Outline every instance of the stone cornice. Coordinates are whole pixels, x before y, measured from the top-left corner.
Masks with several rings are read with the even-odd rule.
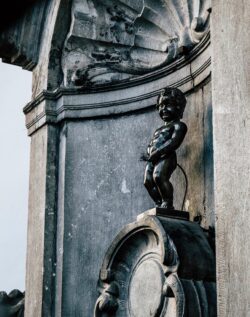
[[[67,88],[61,87],[52,92],[48,91],[44,91],[37,96],[34,100],[25,106],[24,111],[26,115],[26,125],[30,134],[46,123],[57,123],[65,119],[73,119],[88,118],[102,116],[110,116],[122,114],[150,107],[154,105],[161,90],[167,86],[176,87],[180,88],[183,92],[187,93],[203,82],[210,74],[210,58],[209,33],[203,41],[193,49],[193,51],[188,55],[162,69],[150,74],[142,76],[137,79],[128,81],[114,85],[103,86],[92,88],[88,87],[76,88]]]

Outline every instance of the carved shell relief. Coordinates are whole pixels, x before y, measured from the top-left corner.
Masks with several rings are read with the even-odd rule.
[[[78,0],[73,0],[71,24],[64,46],[62,57],[62,67],[64,74],[64,86],[71,86],[97,85],[117,82],[147,74],[170,63],[191,50],[203,37],[208,31],[209,26],[210,0],[204,0]]]

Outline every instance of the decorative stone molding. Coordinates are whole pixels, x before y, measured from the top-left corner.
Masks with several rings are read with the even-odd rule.
[[[155,105],[157,97],[161,91],[167,86],[180,88],[186,94],[208,78],[210,74],[210,47],[209,34],[190,52],[189,58],[183,57],[163,68],[124,83],[111,84],[107,85],[84,88],[59,88],[54,91],[44,91],[40,94],[23,109],[26,115],[26,125],[30,134],[42,126],[47,122],[53,123],[57,123],[64,119],[77,118],[87,118],[101,116],[109,116],[122,114],[150,107]]]
[[[120,89],[158,80],[181,69],[202,53],[209,43],[209,18],[211,9],[209,0],[201,1],[190,0],[185,2],[168,0],[141,0],[137,1],[123,0],[116,1],[112,0],[71,0],[47,0],[35,2],[23,17],[0,35],[0,55],[4,62],[21,66],[26,69],[33,70],[33,97],[35,98],[44,90],[53,91],[65,86],[69,88],[81,87],[86,92],[93,92]],[[177,87],[200,77],[199,73],[204,73],[204,69],[194,65],[195,69],[181,74],[177,74],[177,80],[174,80]],[[203,65],[207,69],[209,61],[209,57]]]
[[[208,35],[211,6],[209,0],[191,0],[185,1],[161,0],[157,1],[149,0],[132,1],[128,0],[71,0],[47,0],[34,2],[29,10],[17,21],[0,35],[0,56],[4,62],[21,66],[26,69],[33,70],[33,97],[37,96],[43,89],[51,91],[61,86],[72,87],[84,87],[88,90],[110,89],[109,85],[112,84],[112,89],[139,84],[164,76],[182,67],[186,59],[190,60],[197,52],[196,47],[202,48],[200,45]]]
[[[65,42],[62,58],[62,66],[64,74],[64,86],[90,86],[123,81],[149,73],[165,66],[189,52],[204,36],[208,32],[211,7],[209,0],[201,1],[190,0],[186,1],[161,0],[157,1],[149,0],[132,1],[128,0],[91,0],[87,1],[73,0],[71,26]]]
[[[139,317],[155,316],[168,317],[192,317],[196,316],[209,317],[216,316],[215,258],[212,250],[200,226],[185,220],[174,219],[163,217],[156,217],[156,211],[153,209],[139,216],[136,222],[126,226],[113,241],[105,256],[101,270],[98,285],[99,296],[96,302],[94,313],[95,317],[109,316],[124,317],[134,316]]]

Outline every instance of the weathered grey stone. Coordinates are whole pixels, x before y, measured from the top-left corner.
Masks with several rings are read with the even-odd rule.
[[[27,244],[26,279],[25,316],[53,316],[52,310],[54,298],[54,280],[56,265],[54,256],[55,252],[56,222],[56,180],[57,172],[56,168],[57,150],[57,141],[56,128],[49,125],[42,127],[32,138],[31,143],[31,149],[29,197],[28,239]]]
[[[238,1],[233,0],[229,1],[218,0],[213,2],[212,35],[212,51],[213,79],[212,83],[213,103],[213,131],[214,153],[215,187],[216,235],[217,253],[218,308],[218,315],[222,317],[249,316],[250,280],[249,259],[250,241],[249,237],[250,227],[249,215],[250,207],[250,171],[250,110],[249,106],[250,100],[250,91],[249,87],[250,79],[250,43],[249,38],[250,18],[249,14],[250,8],[250,2],[242,0]]]
[[[92,316],[94,304],[94,294],[100,265],[106,249],[122,226],[131,221],[139,211],[154,207],[143,186],[144,162],[139,160],[159,122],[154,109],[157,96],[167,86],[180,88],[187,96],[188,101],[184,119],[191,130],[178,154],[180,163],[187,173],[189,185],[184,207],[191,213],[191,219],[198,215],[202,215],[202,225],[207,228],[213,224],[213,196],[211,102],[209,78],[210,62],[208,25],[210,1],[188,1],[187,5],[181,6],[177,1],[168,1],[169,10],[159,6],[167,1],[87,1],[49,0],[39,12],[37,28],[32,28],[30,35],[39,29],[39,36],[34,39],[34,57],[28,57],[31,47],[20,38],[17,43],[22,42],[27,50],[24,57],[26,65],[30,60],[33,68],[33,100],[25,109],[27,127],[32,139],[27,270],[27,304],[26,317],[57,316]],[[87,78],[87,86],[79,88],[64,87],[64,84],[71,86],[72,75],[77,68],[74,63],[86,53],[88,58],[79,62],[79,70],[92,64],[91,71],[100,66],[99,61],[104,57],[106,67],[103,74],[98,71],[98,75]],[[172,176],[176,189],[176,209],[182,206],[186,184],[180,169]],[[128,62],[123,60],[117,65],[117,58],[129,48],[132,55]],[[139,59],[145,62],[136,68],[135,60]],[[176,303],[168,307],[170,311],[175,309]],[[11,53],[7,62],[14,62]],[[106,74],[115,71],[115,78]],[[113,52],[103,53],[103,47]],[[176,40],[172,38],[175,33],[180,37]],[[103,40],[102,31],[108,32]],[[125,15],[119,8],[126,9]],[[115,64],[109,64],[111,58]],[[131,70],[132,65],[136,73]]]
[[[94,316],[131,317],[167,316],[176,317],[217,316],[216,310],[209,310],[208,302],[211,306],[216,307],[215,266],[215,256],[207,241],[203,231],[199,225],[191,222],[163,217],[148,216],[148,212],[139,216],[137,221],[126,226],[119,233],[109,247],[106,254],[101,268],[98,289],[100,294],[95,305]],[[206,285],[210,285],[210,292],[206,292]]]
[[[150,73],[151,78],[161,70],[170,68],[165,66],[184,55],[183,60],[188,56],[193,56],[192,48],[204,40],[204,36],[208,34],[210,7],[210,0],[196,2],[192,0],[186,5],[181,5],[171,0],[166,2],[162,0],[157,3],[153,1],[138,1],[134,3],[130,1],[120,1],[116,2],[110,0],[97,2],[87,1],[48,0],[34,2],[24,16],[20,16],[20,21],[12,26],[1,35],[0,42],[0,55],[6,62],[23,66],[28,69],[33,69],[33,96],[37,95],[45,89],[52,90],[63,85],[63,76],[65,86],[73,85],[88,86],[124,81],[130,85],[131,80],[143,80],[144,74]],[[170,65],[173,70],[180,67],[178,63]]]
[[[46,90],[36,96],[36,98],[25,107],[24,111],[26,115],[26,125],[30,134],[48,122],[58,123],[65,119],[75,118],[76,119],[123,114],[155,106],[157,98],[162,90],[167,86],[174,87],[178,87],[182,92],[187,93],[200,85],[204,85],[204,79],[209,78],[210,72],[209,37],[206,37],[204,43],[199,47],[197,46],[193,55],[188,58],[183,58],[174,63],[167,69],[157,72],[149,77],[139,78],[138,81],[131,81],[124,85],[112,86],[110,85],[98,90],[94,88],[85,89],[67,88],[59,88],[53,92]],[[191,68],[189,62],[192,62],[193,66]],[[196,56],[197,62],[193,61]],[[208,98],[211,96],[208,91]],[[200,103],[204,103],[201,98]]]
[[[33,98],[44,90],[53,90],[59,87],[62,83],[63,79],[61,65],[61,57],[63,45],[68,31],[70,20],[70,11],[71,1],[67,0],[50,0],[49,8],[46,15],[45,25],[40,42],[40,46],[38,62],[33,71],[33,86],[32,88]]]
[[[193,46],[199,42],[208,30],[209,23],[210,1],[195,1],[191,0],[182,4],[171,0],[167,1],[145,1],[141,0],[133,2],[129,0],[115,1],[108,0],[104,1],[85,1],[73,0],[71,25],[64,48],[62,62],[65,86],[75,85],[80,86],[85,86],[110,82],[117,82],[145,74],[168,64],[190,50]]]
[[[58,261],[62,257],[62,273],[63,279],[61,304],[62,308],[62,315],[87,314],[91,314],[94,304],[94,294],[99,270],[104,253],[113,238],[124,224],[131,222],[139,210],[150,208],[151,203],[143,186],[143,178],[144,162],[140,162],[140,155],[144,151],[147,141],[145,134],[150,123],[158,118],[148,113],[139,116],[133,115],[108,119],[91,120],[80,122],[67,122],[62,136],[65,140],[65,155],[63,159],[65,168],[64,187],[64,199],[65,203],[62,210],[58,209],[58,218],[63,219],[62,230],[63,238],[57,237],[63,242],[58,248]],[[64,251],[60,255],[60,250]],[[83,283],[86,287],[82,287]]]
[[[63,62],[61,53],[73,40],[71,36],[78,36],[81,30],[88,31],[87,25],[95,25],[85,17],[76,14],[71,21],[74,28],[70,29],[71,1],[63,0],[42,1],[31,14],[0,36],[0,53],[6,62],[34,70],[33,96],[38,98],[26,109],[29,132],[32,136],[27,276],[27,316],[49,316],[53,306],[53,261],[49,262],[55,255],[55,234],[57,239],[58,266],[57,275],[57,307],[62,307],[61,302],[70,303],[69,291],[75,289],[76,274],[71,272],[76,268],[70,264],[79,260],[78,272],[82,273],[85,258],[89,258],[85,245],[93,245],[91,259],[99,259],[121,224],[131,220],[138,210],[149,207],[151,202],[144,197],[142,187],[138,187],[138,200],[132,195],[130,185],[138,186],[142,171],[142,163],[137,161],[130,172],[130,182],[121,182],[120,175],[126,175],[119,163],[130,169],[149,136],[158,123],[150,108],[154,103],[158,92],[167,85],[177,86],[187,93],[189,109],[184,119],[194,132],[187,137],[186,143],[179,153],[180,161],[188,176],[189,184],[185,207],[195,216],[201,213],[203,226],[207,227],[214,223],[213,204],[213,182],[212,137],[210,84],[197,88],[209,75],[210,53],[198,44],[188,56],[178,59],[170,65],[155,70],[148,74],[129,74],[128,77],[137,76],[126,82],[105,87],[106,93],[89,88],[84,95],[78,90],[68,90],[60,89],[55,93],[41,92],[45,89],[51,92],[63,83],[63,70],[68,84],[68,69],[82,53],[82,46],[79,54],[64,51]],[[248,268],[249,232],[248,210],[249,206],[249,110],[247,106],[249,102],[249,43],[248,39],[249,21],[249,1],[213,1],[212,39],[213,43],[213,111],[215,158],[215,204],[217,223],[217,237],[219,308],[219,316],[247,316],[249,312],[249,291],[250,277]],[[73,224],[77,215],[78,202],[83,205],[91,201],[91,213],[81,214],[80,225],[85,231],[79,230],[74,244],[67,238],[64,223],[70,219]],[[147,33],[144,27],[136,42],[136,47],[148,45],[145,50],[160,59],[160,63],[168,62],[166,52],[152,52],[152,41],[145,41]],[[112,22],[112,27],[118,28],[119,37],[127,46],[131,46],[129,16],[121,23]],[[87,264],[85,274],[92,272],[92,277],[80,277],[81,285],[88,285],[91,294],[99,261]],[[173,177],[178,192],[176,206],[181,205],[185,185],[180,170]],[[91,183],[88,172],[89,187],[85,184],[84,171],[88,170],[95,174],[94,162],[98,164],[96,183]],[[112,154],[123,136],[125,141],[139,135],[140,142],[127,146],[119,143],[119,153]],[[52,123],[61,127],[63,120],[68,120],[61,129],[60,152],[56,147],[56,128],[46,125]],[[100,181],[107,176],[110,183],[105,183],[92,205],[92,195]],[[57,234],[55,228],[55,219],[49,220],[55,208],[57,190],[59,195],[58,206]],[[109,161],[106,166],[102,157],[111,159],[112,155],[118,161],[111,176]],[[118,1],[134,7],[132,13],[140,11],[140,1]],[[92,58],[96,67],[96,60],[102,58],[100,38],[94,37],[100,46]],[[154,21],[155,16],[152,10],[143,10],[147,21]],[[115,218],[120,200],[128,209],[121,209],[118,222]],[[77,296],[72,301],[72,311],[83,301]],[[117,46],[117,36],[109,34],[107,41]],[[60,253],[60,245],[66,247],[61,250],[75,257],[66,259]],[[117,52],[103,57],[117,62]],[[173,13],[174,18],[188,18],[177,14],[179,2],[175,2],[177,6]],[[98,138],[90,145],[87,132]],[[161,31],[154,33],[157,45],[162,35]],[[106,13],[117,20],[117,10]],[[68,53],[72,55],[71,65],[65,63]],[[120,69],[122,75],[116,74],[118,81],[127,78]],[[125,129],[125,133],[117,132],[119,123]],[[110,140],[113,130],[117,133],[117,140]],[[136,149],[136,153],[128,155],[128,163],[123,156]],[[207,284],[203,287],[208,293],[213,287]],[[120,101],[129,97],[135,98],[126,103]],[[112,79],[99,75],[100,81]],[[208,311],[213,309],[212,302],[208,302]],[[122,116],[103,119],[111,114]],[[59,184],[55,174],[59,168]],[[107,198],[107,202],[102,205],[100,199]],[[97,247],[93,240],[97,238],[100,243]],[[155,1],[143,1],[149,6]],[[127,95],[120,91],[128,87]],[[128,114],[139,109],[142,113]],[[108,226],[112,219],[118,223]],[[85,155],[89,159],[80,164]],[[151,62],[150,67],[161,66]],[[204,10],[208,2],[202,1]],[[93,159],[87,152],[97,155]],[[127,22],[128,29],[121,31]],[[145,90],[146,94],[133,92]],[[105,128],[95,127],[104,123]],[[98,223],[95,231],[90,229],[95,228],[96,218]],[[79,21],[87,22],[82,27]],[[86,37],[92,39],[89,31]],[[154,29],[151,24],[149,34]],[[31,20],[34,27],[29,28]],[[187,288],[195,286],[188,283]],[[196,3],[188,0],[189,5]],[[81,8],[73,12],[82,12]],[[70,38],[65,43],[68,33]],[[186,50],[180,49],[181,55]],[[104,152],[103,145],[108,146]],[[205,21],[201,19],[202,27]],[[88,119],[95,117],[96,121]],[[86,299],[92,296],[88,293]]]
[[[33,144],[31,178],[31,198],[33,202],[30,213],[29,238],[30,242],[27,271],[27,300],[29,307],[26,314],[33,317],[33,312],[45,311],[46,306],[50,312],[54,310],[53,289],[53,274],[56,273],[55,304],[56,316],[92,314],[95,288],[102,257],[109,244],[123,225],[132,221],[139,211],[153,207],[153,203],[147,195],[143,185],[143,172],[145,164],[140,158],[146,147],[152,133],[159,124],[160,120],[154,108],[146,108],[142,105],[140,112],[120,113],[115,115],[89,118],[75,117],[79,120],[72,120],[77,112],[73,112],[58,128],[60,132],[59,141],[59,148],[56,148],[56,129],[50,128],[50,138],[42,137],[46,127],[35,126],[32,135]],[[186,199],[186,207],[191,213],[192,218],[199,213],[203,216],[203,226],[213,225],[213,216],[206,217],[211,210],[212,196],[212,187],[205,187],[204,173],[208,173],[206,182],[213,182],[210,160],[204,160],[205,151],[211,151],[211,103],[208,84],[187,96],[187,106],[184,120],[194,133],[189,134],[178,154],[180,163],[184,168],[189,178],[189,188]],[[57,214],[57,231],[53,225],[53,221],[49,222],[51,230],[44,238],[44,219],[50,219],[47,212],[40,219],[36,215],[36,210],[44,207],[37,203],[37,197],[42,198],[41,189],[48,188],[44,193],[52,196],[50,201],[51,207],[55,204],[53,184],[55,180],[58,195]],[[176,207],[181,208],[185,187],[184,177],[178,169],[172,178],[176,188]],[[56,151],[57,161],[51,160],[43,150],[42,143],[46,148],[46,143],[51,137],[53,141],[50,147]],[[58,178],[54,178],[45,167],[40,171],[34,167],[42,163],[58,172]],[[67,99],[61,99],[60,103],[80,102],[76,94]],[[31,114],[39,113],[43,103],[31,107]],[[49,256],[44,257],[42,249],[45,242],[48,247]],[[42,267],[52,282],[42,278],[40,267]],[[44,295],[43,306],[39,308],[39,302],[35,302]],[[46,185],[39,185],[43,177],[47,178]],[[56,255],[54,245],[55,231],[57,240]],[[38,276],[34,284],[33,276],[38,269]],[[34,247],[42,253],[34,255]],[[89,95],[80,95],[83,101],[85,96],[88,102]],[[56,265],[56,272],[48,265]],[[34,263],[34,259],[41,261],[40,265]],[[37,236],[37,242],[33,240],[33,235]],[[47,266],[45,261],[53,259]],[[42,294],[44,286],[49,288]],[[186,160],[188,154],[192,159]],[[48,117],[43,118],[49,123]],[[113,94],[107,93],[110,98]]]
[[[152,133],[159,124],[160,120],[153,109],[139,114],[133,113],[121,116],[91,120],[65,122],[61,134],[60,148],[59,197],[58,214],[57,249],[58,277],[57,288],[61,290],[57,295],[57,308],[62,314],[81,314],[82,304],[84,303],[85,312],[90,314],[93,304],[93,293],[97,280],[98,273],[104,253],[111,241],[123,225],[132,221],[139,211],[147,209],[153,205],[143,186],[143,174],[145,163],[139,160],[146,147]],[[187,173],[190,181],[188,194],[189,206],[193,218],[199,211],[205,218],[204,195],[208,197],[212,195],[204,186],[204,171],[206,167],[202,159],[204,150],[203,127],[197,137],[187,137],[187,144],[183,143],[183,148],[178,155]],[[188,98],[186,123],[193,125],[196,132],[196,121],[191,114],[203,118],[204,105],[201,98],[189,100],[192,94]],[[175,176],[176,195],[177,199],[176,206],[181,207],[184,191],[183,175],[178,171]],[[187,151],[192,151],[194,160],[186,160]],[[204,225],[208,226],[214,223],[204,218]],[[200,143],[196,143],[199,136]],[[86,287],[82,288],[83,283]],[[199,164],[197,169],[197,160]]]
[[[188,179],[188,189],[184,206],[184,210],[190,211],[191,217],[192,219],[197,216],[201,216],[202,226],[207,228],[214,225],[213,187],[213,156],[212,133],[212,120],[211,87],[209,83],[200,89],[193,92],[187,96],[187,104],[183,119],[189,128],[187,135],[182,147],[177,152],[179,162],[186,172]],[[178,194],[176,195],[174,205],[180,211],[185,191],[185,179],[180,169],[177,169],[171,178]]]

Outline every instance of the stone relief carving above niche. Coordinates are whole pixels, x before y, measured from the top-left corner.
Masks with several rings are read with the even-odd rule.
[[[62,67],[64,74],[64,86],[75,86],[96,85],[125,80],[151,72],[170,63],[179,57],[188,52],[198,43],[208,31],[209,25],[210,4],[209,0],[120,0],[73,0],[71,25],[64,46],[62,58]]]

